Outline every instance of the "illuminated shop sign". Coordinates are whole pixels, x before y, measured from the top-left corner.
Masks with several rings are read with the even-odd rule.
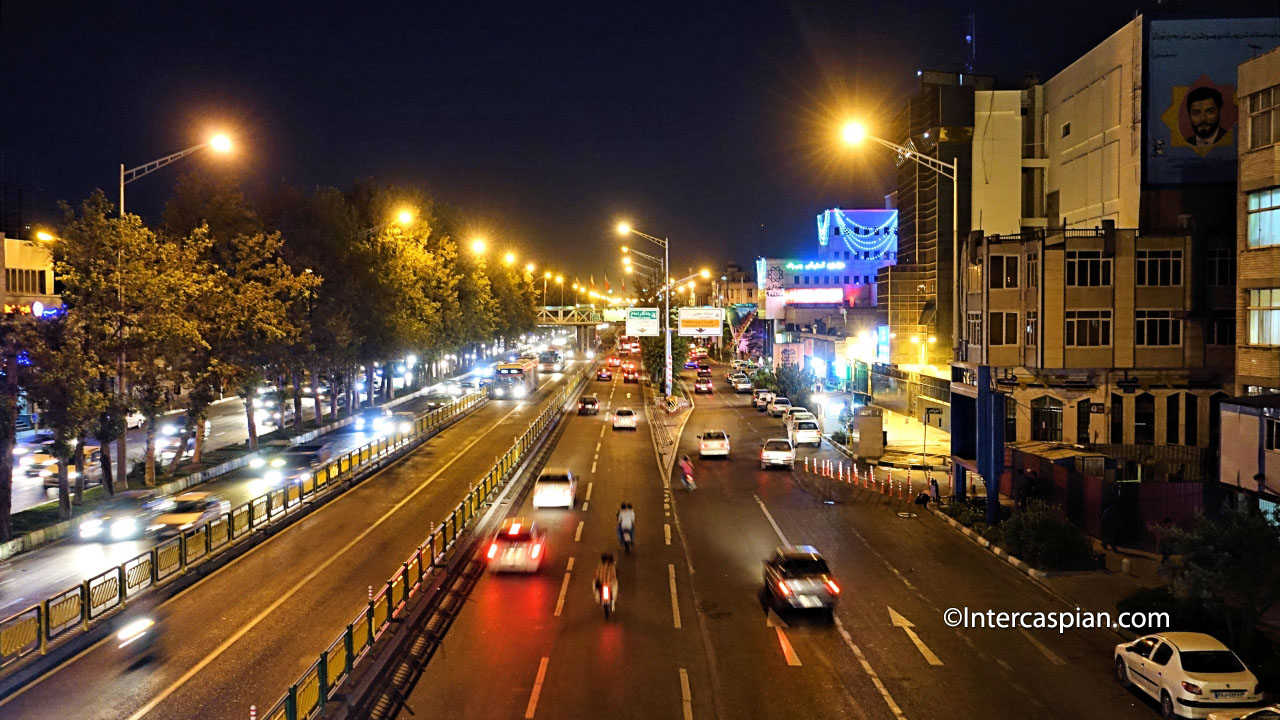
[[[788,261],[785,265],[786,270],[840,270],[846,267],[845,263],[841,261],[832,261],[828,262],[818,261],[804,262]]]
[[[47,307],[39,301],[29,303],[7,303],[3,305],[3,310],[4,314],[15,315],[31,315],[35,317],[54,316],[60,313],[62,309],[55,307]]]
[[[842,304],[844,299],[844,289],[839,287],[832,288],[788,288],[785,292],[786,304]]]

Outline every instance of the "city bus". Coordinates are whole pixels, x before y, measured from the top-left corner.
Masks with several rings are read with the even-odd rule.
[[[529,358],[521,358],[514,361],[497,364],[494,369],[493,381],[489,386],[487,391],[490,398],[501,399],[522,399],[534,393],[538,386],[538,364],[536,360]]]
[[[556,350],[548,350],[539,354],[538,361],[538,371],[545,372],[558,373],[564,371],[564,361],[560,352]]]

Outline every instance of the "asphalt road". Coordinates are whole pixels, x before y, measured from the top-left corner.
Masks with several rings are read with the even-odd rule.
[[[908,503],[833,485],[800,471],[758,469],[762,440],[785,435],[781,423],[749,408],[748,397],[726,390],[717,370],[716,392],[700,397],[682,439],[682,451],[695,457],[696,492],[665,490],[643,421],[639,433],[599,432],[605,418],[573,418],[551,461],[578,469],[592,486],[590,501],[571,512],[521,509],[549,528],[549,556],[538,576],[487,576],[480,581],[407,704],[417,716],[463,718],[697,717],[722,719],[786,717],[841,718],[1151,718],[1154,708],[1115,683],[1110,674],[1111,650],[1119,638],[1106,630],[951,629],[943,623],[943,610],[1065,611],[1070,609],[1012,568],[926,513],[912,517]],[[767,611],[761,597],[763,560],[784,542],[815,545],[826,557],[843,589],[835,620]],[[635,553],[621,560],[618,613],[606,622],[593,600],[590,583],[598,553],[617,546],[613,515],[624,498],[637,507],[639,530]],[[728,430],[735,448],[731,459],[696,459],[697,433],[711,429]],[[801,450],[801,457],[837,459],[826,446]]]
[[[85,719],[246,717],[251,703],[265,711],[367,603],[369,587],[379,588],[414,548],[428,536],[432,522],[443,518],[537,414],[546,399],[564,383],[562,375],[547,376],[535,399],[518,403],[494,401],[455,424],[400,461],[383,470],[165,603],[159,660],[130,670],[114,643],[105,640],[0,704],[0,718],[76,717]]]

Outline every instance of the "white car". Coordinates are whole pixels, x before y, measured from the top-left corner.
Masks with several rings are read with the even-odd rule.
[[[142,412],[134,410],[128,413],[125,417],[125,424],[127,429],[143,428],[146,422],[146,417]]]
[[[637,430],[637,417],[635,411],[629,408],[623,407],[614,411],[612,419],[612,426],[614,430],[623,429],[628,429]]]
[[[1273,704],[1253,710],[1238,710],[1216,711],[1209,714],[1209,720],[1280,720],[1280,704]]]
[[[1194,632],[1169,632],[1145,636],[1133,642],[1118,644],[1115,649],[1114,661],[1116,678],[1124,687],[1135,686],[1159,702],[1163,717],[1206,718],[1214,711],[1255,706],[1262,701],[1259,681],[1229,648],[1212,636]]]
[[[792,442],[788,439],[768,439],[763,446],[760,457],[760,466],[762,470],[772,466],[784,466],[790,469],[794,469],[795,459],[796,454]]]
[[[789,423],[791,419],[792,415],[799,413],[806,413],[812,415],[812,413],[805,408],[800,406],[796,406],[792,405],[784,409],[782,417],[785,423]]]
[[[719,430],[711,430],[698,435],[699,445],[699,457],[715,456],[728,457],[731,449],[729,436],[726,432]]]
[[[736,393],[750,393],[753,389],[754,386],[752,381],[745,375],[737,375],[732,382]]]
[[[753,393],[752,403],[757,410],[762,411],[766,410],[768,405],[774,398],[774,393],[768,390],[762,389],[756,389]]]
[[[821,446],[822,436],[816,418],[799,416],[790,423],[789,433],[792,443],[797,446],[807,444],[817,447]]]
[[[492,539],[486,553],[486,559],[491,572],[516,572],[537,573],[544,557],[545,541],[545,533],[529,518],[518,517],[506,519]]]
[[[555,507],[574,508],[576,495],[576,478],[568,468],[552,468],[543,470],[534,485],[532,504],[534,508]]]
[[[767,411],[771,417],[781,417],[791,405],[790,399],[779,396],[773,398],[769,403],[767,407]]]

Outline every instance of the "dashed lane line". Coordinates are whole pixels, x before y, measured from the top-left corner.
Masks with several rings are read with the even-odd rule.
[[[674,564],[668,564],[669,574],[669,579],[670,597],[672,606],[673,620],[674,628],[679,629],[682,627],[678,602],[676,580]]]
[[[541,658],[539,667],[524,717],[527,720],[532,720],[535,714],[537,704],[544,680],[549,659],[550,658],[545,656]]]
[[[679,668],[679,673],[681,689],[683,716],[683,720],[693,720],[691,691],[686,668]]]
[[[669,523],[664,523],[664,528],[665,544],[670,546],[671,542],[671,529]]]
[[[584,521],[579,521],[575,534],[574,541],[579,543],[582,532],[584,524]]]

